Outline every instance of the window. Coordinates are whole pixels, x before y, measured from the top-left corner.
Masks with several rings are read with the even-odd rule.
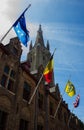
[[[21,119],[20,121],[19,130],[28,130],[28,123],[29,125],[28,121]]]
[[[0,52],[0,59],[2,55],[1,49]]]
[[[43,60],[45,61],[45,56],[43,56]]]
[[[37,125],[37,130],[43,130],[43,126],[41,125]]]
[[[61,122],[63,118],[62,113],[62,108],[61,106],[58,110],[58,118]]]
[[[0,110],[0,130],[5,130],[6,128],[7,116],[9,115],[5,112]]]
[[[49,129],[52,130],[56,130],[53,128]]]
[[[4,71],[6,74],[9,74],[9,70],[10,70],[9,66],[5,66]]]
[[[11,91],[14,91],[13,87],[15,79],[15,71],[11,69],[7,64],[4,68],[4,72],[2,76],[1,83],[2,87],[4,87]]]
[[[11,70],[10,77],[15,78],[15,71],[13,70]]]
[[[13,90],[13,86],[14,82],[10,79],[9,78],[7,89],[8,87],[8,90],[12,91]]]
[[[6,85],[7,80],[7,76],[3,75],[2,77],[1,84],[4,88]]]
[[[30,85],[26,82],[24,82],[23,93],[23,97],[25,100],[29,100],[31,89]]]
[[[53,115],[53,104],[54,103],[50,102],[50,115]]]
[[[43,107],[43,95],[40,93],[38,93],[38,105],[41,110]]]

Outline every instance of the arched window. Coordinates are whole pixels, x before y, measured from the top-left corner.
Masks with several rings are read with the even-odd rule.
[[[29,84],[25,81],[24,83],[23,90],[23,99],[27,100],[28,101],[30,97],[31,88]]]

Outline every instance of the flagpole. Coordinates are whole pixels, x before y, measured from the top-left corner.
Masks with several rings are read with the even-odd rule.
[[[37,86],[36,86],[34,91],[28,103],[29,104],[30,104],[35,94],[37,89],[38,89],[40,83],[43,77],[43,73],[39,81],[38,82]]]
[[[79,93],[76,98],[76,100],[73,104],[74,106],[72,110],[72,112],[69,118],[68,123],[68,128],[69,126],[69,125],[72,115],[74,108],[78,107],[80,98],[80,97]]]
[[[23,12],[20,16],[9,29],[6,33],[2,38],[0,41],[0,45],[4,39],[10,31],[17,20],[20,19],[20,18],[28,9],[31,5],[30,3],[28,6]]]
[[[56,116],[61,103],[63,95],[64,95],[65,91],[64,91],[62,95],[58,105],[54,115],[54,119]]]
[[[37,84],[31,97],[28,103],[29,104],[30,104],[36,92],[36,90],[37,90],[42,79],[44,74],[42,72],[42,74]],[[53,53],[50,58],[51,60],[51,58],[54,54],[56,50],[56,47]],[[49,62],[48,62],[46,66],[47,66]],[[46,67],[45,66],[45,68],[46,68]]]

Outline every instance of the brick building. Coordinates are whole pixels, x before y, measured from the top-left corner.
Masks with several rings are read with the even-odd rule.
[[[28,103],[30,99],[41,76],[44,68],[48,61],[51,55],[50,50],[49,42],[47,40],[47,45],[45,46],[43,38],[42,30],[40,24],[38,32],[37,33],[36,40],[34,46],[33,46],[31,41],[30,45],[29,52],[27,56],[27,60],[22,62],[20,61],[22,52],[21,44],[18,39],[19,38],[14,38],[10,39],[10,42],[6,45],[2,45],[4,44],[0,43],[0,130],[52,130],[84,130],[81,128],[84,128],[81,124],[81,122],[72,112],[72,117],[69,126],[69,128],[67,124],[69,117],[71,113],[69,109],[68,108],[68,104],[67,104],[62,100],[61,104],[58,110],[56,117],[54,119],[54,114],[60,100],[60,93],[58,84],[54,85],[54,73],[53,76],[53,80],[51,84],[49,85],[46,84],[44,79],[42,78],[37,91],[32,100],[30,104]],[[51,93],[49,90],[49,87],[54,87],[55,85],[55,91]]]

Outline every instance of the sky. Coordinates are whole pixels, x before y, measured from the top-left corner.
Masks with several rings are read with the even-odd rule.
[[[77,94],[80,94],[80,103],[79,105],[73,112],[76,116],[84,122],[84,100],[83,102],[84,96],[84,68],[84,0],[17,0],[19,1],[11,0],[2,0],[4,1],[0,1],[0,6],[1,4],[0,11],[0,39],[2,38],[15,21],[29,4],[31,4],[31,6],[25,14],[26,21],[27,27],[30,33],[29,32],[30,37],[30,41],[32,40],[34,45],[36,37],[38,28],[40,23],[42,25],[43,35],[44,41],[46,46],[47,40],[49,40],[51,54],[54,50],[56,47],[56,51],[54,57],[54,72],[55,84],[58,83],[59,85],[60,93],[63,94],[64,89],[67,82],[69,79],[74,84],[76,91],[76,95],[72,98],[68,96],[67,96],[66,92],[63,96],[63,98],[68,104],[69,109],[72,111],[73,107],[73,102],[75,101]],[[10,32],[2,42],[4,45],[9,43],[10,38],[16,37],[16,35],[13,29]],[[29,45],[27,48],[22,45],[23,51],[21,60],[26,60],[26,58],[29,48],[28,49]],[[28,46],[30,43],[29,41]]]

